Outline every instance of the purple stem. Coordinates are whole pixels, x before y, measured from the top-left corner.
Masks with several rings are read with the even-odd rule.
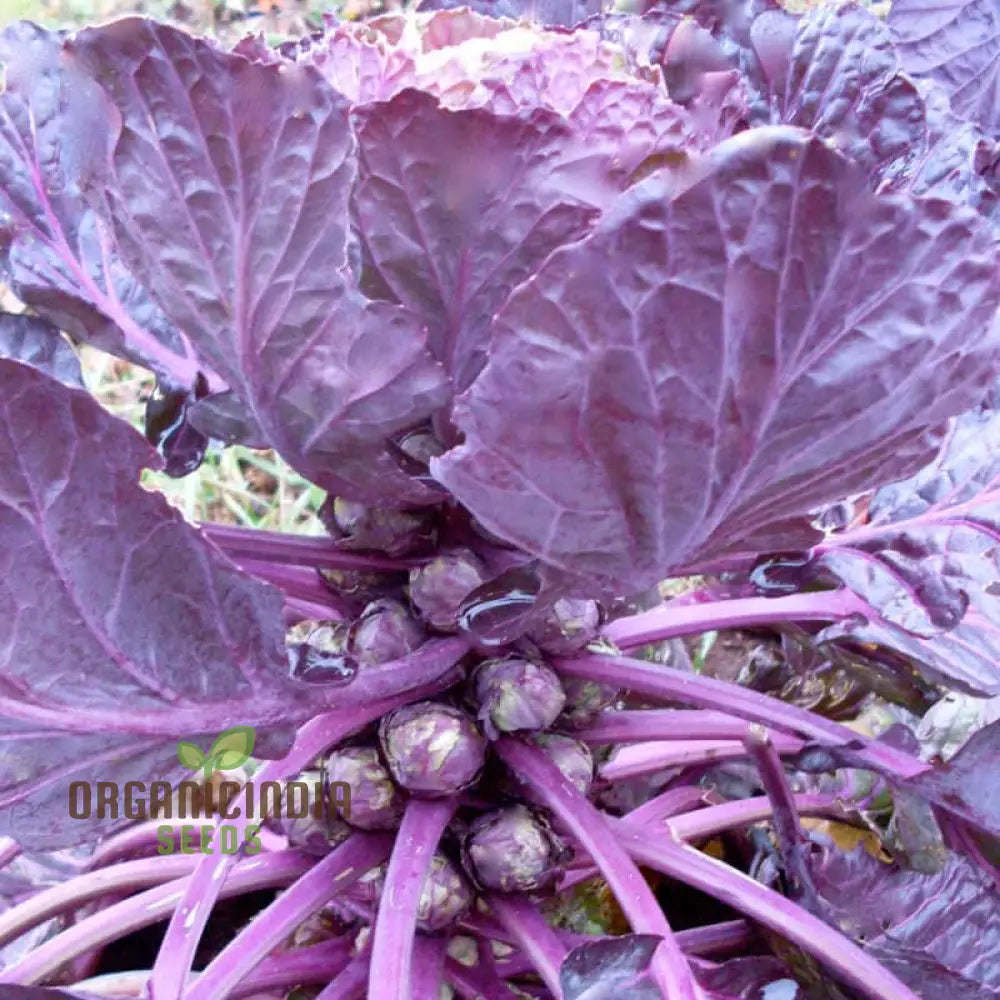
[[[485,975],[481,967],[469,968],[450,958],[445,961],[445,979],[464,1000],[512,1000],[512,993],[503,982],[492,976]]]
[[[295,564],[322,568],[348,570],[397,571],[406,570],[426,559],[396,559],[376,554],[349,552],[339,549],[328,536],[302,536],[205,522],[200,525],[202,532],[231,557],[240,561],[244,558],[272,563]]]
[[[284,605],[284,617],[286,628],[303,621],[343,621],[344,617],[340,610],[332,607],[309,600],[303,600],[293,597],[286,597]]]
[[[102,947],[136,930],[156,923],[169,915],[195,876],[188,876],[144,891],[88,917],[47,941],[19,961],[0,972],[0,983],[35,984],[52,975],[64,965],[91,949]],[[229,898],[249,891],[286,885],[310,869],[316,859],[296,850],[262,855],[239,862],[220,894],[221,898]]]
[[[443,967],[446,954],[446,943],[443,939],[431,938],[417,935],[414,940],[411,977],[412,985],[412,1000],[439,1000],[443,975]]]
[[[630,821],[638,823],[653,823],[660,822],[674,815],[695,810],[704,805],[705,790],[697,786],[684,785],[663,792],[626,814]]]
[[[654,954],[651,968],[654,979],[664,995],[674,1000],[697,1000],[701,995],[661,907],[641,873],[603,822],[601,814],[540,749],[510,737],[503,737],[494,744],[495,751],[511,771],[532,790],[569,830],[591,856],[636,932],[656,934],[664,939]]]
[[[388,856],[393,842],[389,836],[355,834],[320,861],[241,930],[212,961],[186,995],[185,1000],[210,1000],[227,996],[248,973],[303,922],[336,895]]]
[[[784,766],[765,728],[757,725],[752,725],[745,743],[756,766],[764,789],[772,807],[771,825],[775,835],[786,875],[797,898],[808,891],[813,898],[816,894],[812,888],[812,879],[805,861],[806,842],[801,829],[796,799],[789,784]]]
[[[235,856],[206,855],[201,860],[188,883],[184,896],[171,919],[154,966],[151,991],[155,1000],[181,1000],[194,954],[215,901],[218,897],[228,873],[235,863]],[[439,692],[449,687],[453,679],[450,668],[420,679],[406,678],[416,686],[395,693],[383,700],[317,716],[300,729],[290,754],[282,760],[268,763],[254,778],[255,782],[286,779],[306,768],[316,757],[346,736],[398,706]],[[238,842],[242,842],[248,818],[241,816],[231,823],[237,827]],[[379,678],[392,673],[392,664],[388,664],[373,673]],[[467,647],[459,640],[453,649],[456,660]],[[363,680],[363,674],[351,686]]]
[[[143,855],[155,850],[158,843],[158,832],[162,827],[171,825],[170,821],[150,820],[129,827],[106,840],[98,846],[87,862],[86,870],[95,870],[136,855]],[[180,836],[180,824],[174,832],[175,848]]]
[[[0,837],[0,871],[8,865],[22,853],[20,845],[13,839],[9,837]]]
[[[752,927],[746,920],[733,920],[678,932],[677,939],[685,953],[705,957],[748,950],[756,935]]]
[[[370,972],[370,955],[367,948],[350,961],[320,993],[314,1000],[364,1000],[367,990]]]
[[[560,970],[568,951],[557,933],[541,914],[537,907],[523,896],[505,895],[494,893],[485,896],[485,901],[529,961],[556,1000],[562,1000],[563,996],[560,981]]]
[[[372,943],[372,965],[377,971],[377,977],[369,982],[368,1000],[413,1000],[411,971],[418,910],[421,895],[437,845],[458,804],[452,799],[433,801],[413,799],[407,804],[388,866],[374,928]]]
[[[841,590],[795,594],[778,597],[749,597],[705,603],[686,603],[676,606],[671,603],[608,623],[602,633],[623,651],[676,637],[714,630],[742,628],[758,625],[769,625],[784,621],[839,621],[853,614],[871,613],[870,606],[849,590]]]
[[[625,745],[617,748],[613,756],[600,767],[598,773],[601,779],[612,782],[656,773],[668,768],[683,767],[699,764],[706,765],[746,757],[749,752],[743,742],[730,740],[691,740],[686,742],[668,742],[660,741]],[[799,742],[797,747],[787,752],[794,752],[803,745]]]
[[[617,686],[654,699],[692,705],[724,712],[829,745],[864,745],[858,754],[868,768],[898,779],[909,779],[932,769],[929,765],[912,756],[861,736],[852,730],[807,711],[731,683],[696,674],[676,671],[650,662],[627,657],[598,654],[590,654],[580,657],[555,660],[555,666],[562,673]]]
[[[289,988],[301,985],[320,985],[328,983],[350,964],[352,945],[350,938],[340,937],[307,948],[291,949],[277,956],[263,960],[253,974],[249,976],[231,992],[225,995],[227,1000],[242,1000],[270,990],[280,990],[283,996]]]
[[[601,713],[590,723],[573,731],[574,738],[590,743],[631,743],[652,740],[672,741],[693,740],[745,740],[751,723],[723,712],[685,709],[608,710]],[[802,749],[802,742],[778,733],[776,743],[784,752],[793,753]]]
[[[0,915],[0,946],[5,945],[34,927],[55,916],[70,913],[88,902],[111,893],[125,893],[175,880],[189,874],[197,864],[198,858],[192,855],[179,855],[143,859],[126,862],[80,875],[39,892]]]
[[[710,857],[691,847],[679,844],[666,837],[651,837],[648,830],[638,829],[625,820],[605,817],[614,837],[637,862],[705,892],[739,910],[796,944],[830,970],[844,982],[873,1000],[920,1000],[917,996],[878,962],[850,940],[804,909],[731,867]]]
[[[774,819],[773,800],[766,795],[713,806],[666,820],[666,824],[677,839],[685,841],[704,839],[734,828]],[[845,811],[834,796],[802,794],[791,796],[791,801],[785,804],[803,815],[828,817],[844,819]],[[629,821],[634,823],[630,814]]]
[[[343,610],[336,601],[335,596],[313,568],[301,566],[278,564],[242,558],[238,558],[234,561],[243,571],[282,590],[287,597],[317,605],[324,609],[324,614],[318,617],[336,620],[340,617]]]

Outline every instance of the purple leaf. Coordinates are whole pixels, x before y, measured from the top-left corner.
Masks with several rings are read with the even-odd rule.
[[[745,957],[735,958],[718,965],[697,964],[699,983],[706,989],[711,1000],[805,1000],[806,993],[792,977],[786,965],[774,957]]]
[[[901,157],[911,157],[924,146],[926,132],[923,103],[915,85],[902,74],[888,31],[883,22],[859,6],[819,6],[799,20],[787,58],[775,52],[774,32],[767,30],[776,23],[787,31],[787,16],[775,11],[762,15],[752,25],[752,38],[770,85],[771,121],[805,128],[826,139],[877,177]]]
[[[565,959],[560,970],[560,979],[564,1000],[614,1000],[625,995],[631,1000],[658,1000],[660,992],[648,976],[652,956],[661,941],[660,937],[648,934],[628,934],[622,936],[587,942],[573,949]]]
[[[926,1000],[983,1000],[1000,996],[1000,897],[991,878],[964,859],[952,854],[942,870],[930,876],[881,863],[861,848],[849,854],[831,850],[814,868],[814,879],[825,903],[827,919],[859,941],[870,954]]]
[[[996,763],[1000,756],[1000,723],[994,722],[974,733],[948,763],[940,765],[932,771],[908,780],[908,787],[931,800],[943,803],[948,810],[961,816],[976,826],[1000,836],[1000,793],[995,780]]]
[[[4,64],[5,84],[0,100],[0,238],[12,289],[21,299],[75,337],[150,366],[177,385],[192,385],[198,368],[187,343],[123,266],[105,229],[84,202],[77,181],[84,170],[100,178],[106,151],[102,143],[112,111],[93,82],[62,60],[63,37],[26,22],[17,22],[0,33],[0,62]]]
[[[84,388],[80,363],[74,350],[55,327],[43,320],[32,316],[1,313],[0,318],[0,357],[22,362],[47,374],[70,387]]]
[[[417,7],[420,12],[469,8],[474,12],[494,18],[505,18],[513,20],[529,19],[543,26],[564,27],[571,28],[602,11],[602,0],[422,0]]]
[[[516,289],[494,323],[491,362],[455,410],[465,444],[432,463],[432,471],[488,529],[548,563],[610,590],[632,592],[661,580],[669,571],[738,552],[806,547],[818,536],[802,516],[812,508],[916,469],[930,454],[936,425],[983,395],[1000,329],[989,331],[1000,295],[992,238],[981,218],[945,202],[874,198],[862,170],[796,129],[755,129],[726,142],[706,157],[701,178],[679,194],[673,177],[656,174],[621,197],[590,236],[553,254],[533,279]]]
[[[914,77],[928,77],[941,83],[949,93],[954,110],[967,119],[976,123],[996,138],[1000,138],[1000,9],[995,0],[941,0],[930,5],[924,0],[895,0],[889,12],[889,25],[905,70]]]
[[[612,137],[573,130],[555,114],[541,110],[503,118],[484,109],[461,111],[442,110],[432,96],[408,90],[386,103],[374,105],[359,114],[360,180],[354,195],[354,210],[370,264],[396,299],[419,314],[429,330],[429,347],[453,374],[459,388],[469,385],[486,361],[489,322],[512,288],[531,275],[553,249],[582,235],[617,191],[609,163],[625,131],[619,122]],[[454,155],[441,158],[442,149],[456,150]]]
[[[426,501],[430,490],[406,477],[387,450],[385,438],[424,419],[447,398],[444,374],[424,350],[422,332],[414,317],[389,302],[369,303],[354,290],[347,264],[347,201],[356,166],[348,103],[307,66],[251,62],[173,29],[134,19],[81,33],[70,48],[77,66],[84,67],[105,87],[121,118],[102,212],[115,229],[125,258],[191,340],[200,358],[223,376],[270,442],[304,475],[335,493],[380,501]]]
[[[139,470],[156,458],[139,435],[81,391],[71,390],[22,364],[0,360],[0,466],[5,470],[0,499],[0,735],[5,760],[0,792],[3,831],[41,849],[78,843],[113,825],[112,819],[72,819],[67,806],[68,783],[176,777],[178,736],[192,741],[237,724],[255,726],[260,756],[283,752],[294,726],[325,706],[330,693],[288,680],[279,592],[242,575],[157,495],[140,488]]]
[[[905,654],[930,678],[972,694],[1000,694],[1000,596],[994,583],[1000,573],[996,541],[1000,526],[1000,412],[973,411],[955,421],[937,458],[913,477],[879,490],[870,501],[868,525],[830,538],[815,550],[819,567],[835,576],[870,604],[873,612],[862,620],[849,622],[845,631],[857,640],[884,646]]]

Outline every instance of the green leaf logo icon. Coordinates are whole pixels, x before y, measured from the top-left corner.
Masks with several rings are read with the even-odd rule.
[[[201,749],[192,743],[182,741],[178,743],[178,758],[181,765],[190,770],[197,770],[203,767],[207,763],[208,759]]]
[[[249,759],[255,743],[255,733],[253,728],[248,726],[237,726],[225,731],[218,736],[212,745],[209,755],[214,760],[215,770],[226,771],[239,767]]]
[[[253,728],[248,726],[238,726],[226,730],[216,738],[207,754],[193,743],[182,741],[178,743],[178,759],[182,766],[190,770],[203,770],[205,779],[209,778],[214,771],[227,771],[239,767],[249,759],[255,743],[255,733]]]

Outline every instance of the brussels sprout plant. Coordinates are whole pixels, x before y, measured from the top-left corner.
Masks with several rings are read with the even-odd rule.
[[[1000,688],[1000,9],[994,0],[788,5],[772,0],[675,0],[605,10],[591,0],[423,0],[417,8],[347,21],[283,43],[250,34],[233,47],[140,17],[64,33],[19,21],[0,32],[0,255],[5,294],[0,330],[0,999],[493,1000],[796,1000],[807,997],[921,1000],[1000,996],[1000,725],[991,706]],[[275,451],[324,495],[322,537],[188,521],[139,479],[146,468],[185,477],[213,452],[237,444]],[[87,394],[75,350],[81,343],[149,370],[157,380],[143,436]],[[200,749],[231,729],[254,737],[245,773]],[[187,795],[215,805],[195,825],[174,813]],[[179,741],[205,761],[204,774],[179,767]]]

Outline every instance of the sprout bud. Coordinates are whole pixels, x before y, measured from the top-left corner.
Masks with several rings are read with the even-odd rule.
[[[346,783],[350,789],[349,807],[336,804],[337,811],[351,826],[365,830],[391,830],[397,827],[404,808],[404,799],[381,760],[376,748],[357,746],[338,749],[329,756],[327,762],[327,775],[330,783]]]
[[[544,729],[551,725],[562,711],[565,703],[565,694],[557,674],[547,666],[522,659],[484,661],[477,669],[473,679],[475,697],[479,707],[479,718],[489,736],[495,737],[497,733]]]
[[[446,796],[465,789],[475,782],[484,766],[486,743],[474,721],[458,708],[432,702],[422,702],[402,707],[384,717],[380,727],[380,739],[383,754],[393,778],[404,788],[417,796],[430,797]]]
[[[409,585],[410,597],[428,624],[441,631],[453,632],[457,630],[459,617],[465,598],[485,581],[487,574],[481,561],[469,550],[460,549],[439,556],[427,564],[411,570]]]
[[[425,637],[423,629],[402,603],[391,599],[381,599],[369,604],[350,630],[349,649],[352,657],[360,666],[375,666],[401,658],[416,650],[423,642]]]

